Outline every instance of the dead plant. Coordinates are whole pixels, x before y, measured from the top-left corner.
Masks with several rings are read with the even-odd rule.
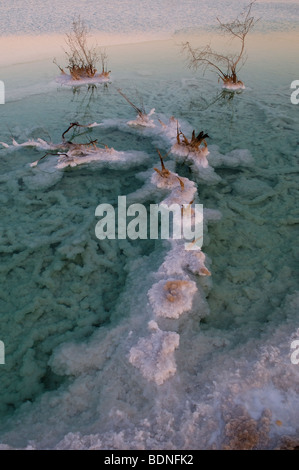
[[[86,156],[86,154],[93,150],[95,151],[99,149],[97,146],[98,142],[97,139],[93,140],[89,140],[88,142],[84,143],[77,143],[70,140],[66,140],[65,136],[71,129],[76,128],[89,128],[91,125],[82,125],[77,122],[72,122],[68,127],[62,134],[62,142],[54,146],[57,151],[63,150],[67,153],[58,152],[59,156],[71,157],[72,156]],[[39,162],[45,158],[50,155],[57,155],[57,153],[52,152],[48,152],[36,161],[31,164],[31,166],[36,166]],[[100,143],[98,144],[104,146],[105,150],[110,150],[106,144]]]
[[[110,73],[107,69],[107,55],[105,51],[99,51],[97,47],[88,45],[88,30],[87,26],[80,16],[73,19],[71,32],[66,34],[66,44],[68,48],[65,52],[67,58],[68,64],[66,67],[68,69],[73,80],[79,80],[87,78],[92,78],[96,75],[97,69],[97,63],[101,61],[102,71],[99,75],[99,77],[108,78]],[[66,74],[63,68],[57,64],[56,59],[53,60],[63,74]]]
[[[163,178],[167,178],[171,177],[172,173],[165,167],[164,163],[163,158],[159,150],[157,148],[157,152],[159,156],[161,164],[161,170],[155,167],[154,170]],[[184,189],[184,183],[181,178],[177,177],[179,176],[174,175],[178,179],[182,192]]]
[[[146,115],[146,113],[143,104],[142,100],[141,99],[140,108],[138,107],[130,101],[128,97],[123,93],[121,89],[117,89],[118,93],[129,103],[138,114],[138,115],[142,120]],[[140,100],[140,95],[139,98]]]
[[[243,82],[238,79],[237,75],[245,61],[245,40],[249,32],[257,22],[251,14],[252,8],[256,0],[253,0],[240,15],[231,22],[227,23],[224,23],[217,17],[221,32],[228,35],[232,39],[238,39],[240,46],[239,52],[225,55],[217,52],[211,49],[210,44],[202,48],[193,48],[188,41],[182,45],[183,50],[188,54],[190,68],[198,69],[199,67],[203,67],[204,71],[208,68],[216,71],[220,81],[221,79],[224,85],[238,85],[243,86]]]
[[[209,135],[203,131],[200,131],[196,136],[195,131],[195,130],[192,131],[192,135],[190,140],[186,137],[184,133],[177,128],[177,141],[178,145],[182,145],[183,146],[188,147],[189,150],[194,152],[197,151],[197,153],[200,149],[201,144],[203,144],[206,149],[207,147],[207,143],[205,139],[210,137],[209,136]]]

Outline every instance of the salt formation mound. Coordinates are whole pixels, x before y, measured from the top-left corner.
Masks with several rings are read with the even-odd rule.
[[[235,91],[239,90],[244,89],[246,88],[243,82],[241,81],[240,81],[236,83],[228,82],[224,82],[222,86],[223,89],[226,89],[231,91]]]
[[[199,291],[196,282],[190,279],[187,270],[194,275],[209,276],[210,272],[205,266],[205,256],[196,245],[197,239],[190,243],[196,246],[190,247],[180,241],[171,241],[171,247],[157,273],[162,279],[152,285],[147,294],[156,320],[160,317],[171,319],[178,319],[181,314],[191,310],[194,296]],[[181,205],[181,215],[187,212],[195,227],[195,222],[203,223],[202,213],[197,221],[196,212],[191,205],[198,192],[194,182],[182,177],[166,168],[162,156],[158,150],[162,169],[154,168],[156,172],[151,175],[150,182],[145,184],[145,195],[158,191],[163,195],[168,192],[167,197],[162,200],[161,205],[167,209],[171,210],[171,204],[175,203]],[[161,373],[159,361],[152,360],[152,347],[148,338],[141,338],[136,347],[132,347],[130,351],[130,362],[141,370],[144,376],[149,380],[153,380],[159,384]],[[170,376],[174,374],[176,369],[174,356],[171,357],[172,374],[165,374],[162,366],[163,382]],[[159,327],[153,319],[148,325],[154,325],[155,329]],[[163,351],[163,343],[160,347]],[[180,335],[176,334],[178,340]],[[147,177],[149,172],[145,172]],[[164,334],[172,334],[168,332]]]
[[[155,284],[153,286],[148,293],[148,296],[154,312],[158,316],[169,318],[178,318],[182,313],[187,312],[191,309],[194,294],[198,291],[195,282],[190,280],[169,278],[167,281],[162,280]]]
[[[208,160],[210,165],[214,167],[224,167],[233,168],[239,166],[249,167],[253,165],[254,161],[253,157],[248,149],[236,149],[225,154],[221,154],[219,151],[219,147],[213,144],[210,148],[210,152]]]
[[[140,134],[147,137],[152,137],[156,142],[157,138],[168,145],[170,144],[174,144],[177,134],[177,130],[178,120],[172,116],[168,118],[162,114],[157,114],[153,108],[149,113],[143,112],[140,109],[135,120],[128,121],[122,118],[104,119],[100,124],[96,123],[94,124],[106,129],[113,128],[118,129],[121,131],[128,131]],[[182,121],[183,128],[189,131],[192,130],[190,125],[186,122]],[[152,120],[148,118],[152,116]],[[154,146],[159,146],[160,143]]]
[[[194,165],[198,167],[207,168],[209,164],[207,157],[210,153],[207,147],[201,148],[197,150],[192,150],[186,146],[183,146],[177,143],[172,146],[171,150],[172,154],[173,154],[179,157],[184,157],[186,161],[187,161],[194,164]]]
[[[161,126],[160,134],[172,141],[176,139],[177,133],[177,129],[180,124],[178,120],[173,116],[171,116],[166,124],[161,119],[157,118]]]
[[[195,274],[205,276],[210,276],[211,274],[205,265],[206,255],[201,251],[190,251],[185,249],[184,244],[173,243],[173,247],[167,254],[164,260],[159,269],[159,273],[164,274],[168,276],[177,275],[182,275],[188,270]]]
[[[152,333],[149,338],[141,338],[138,342],[136,346],[131,348],[129,356],[129,362],[139,369],[144,377],[149,380],[155,381],[157,385],[161,385],[169,378],[175,374],[176,370],[176,366],[174,356],[174,351],[179,345],[179,335],[174,332],[167,332],[160,330],[156,322],[150,321],[148,325],[149,328]]]
[[[237,166],[249,167],[253,166],[254,160],[249,150],[245,149],[236,149],[226,154],[220,153],[218,146],[212,145],[197,152],[188,152],[188,149],[181,148],[178,144],[174,144],[171,150],[173,156],[177,163],[186,163],[191,169],[198,182],[202,182],[208,184],[217,184],[222,178],[215,172],[214,168],[221,167],[230,168],[239,167]]]
[[[71,142],[65,140],[64,136],[72,127],[76,127],[92,128],[101,125],[95,122],[88,125],[81,125],[77,123],[71,123],[68,129],[62,135],[62,142],[58,144],[51,143],[39,138],[35,140],[32,139],[20,144],[14,138],[11,145],[1,142],[4,148],[11,150],[19,149],[24,147],[35,148],[39,150],[53,151],[57,151],[57,154],[46,153],[44,156],[30,164],[31,167],[35,167],[50,154],[52,158],[56,163],[55,168],[62,169],[69,166],[72,167],[92,162],[100,162],[109,164],[115,162],[122,164],[137,164],[145,161],[148,157],[144,152],[136,151],[117,151],[107,146],[100,148],[96,146],[96,141],[92,141],[84,144]]]
[[[174,154],[181,157],[185,157],[189,161],[197,166],[205,168],[209,167],[207,157],[209,153],[207,143],[205,139],[209,137],[208,134],[201,131],[196,136],[195,130],[192,131],[191,139],[188,139],[184,133],[177,128],[176,143],[172,146],[171,151]]]
[[[137,127],[144,127],[153,128],[155,127],[155,123],[154,122],[150,117],[155,113],[155,109],[153,108],[148,114],[144,113],[139,113],[136,118],[137,119],[129,121],[126,123],[130,126]]]
[[[96,149],[84,150],[76,149],[68,151],[67,154],[59,154],[58,162],[55,168],[61,169],[65,168],[69,166],[74,167],[78,165],[94,162],[110,163],[115,162],[126,164],[135,163],[140,163],[148,158],[147,155],[142,152],[134,151],[126,151],[128,152],[117,151],[112,148],[104,148],[106,149],[94,148]]]
[[[40,138],[39,138],[35,140],[31,139],[27,141],[20,144],[14,139],[12,141],[12,145],[10,145],[4,142],[0,142],[1,145],[5,148],[10,150],[14,150],[17,148],[29,147],[44,150],[57,150],[62,149],[64,148],[63,144],[57,144],[49,143],[44,140]]]
[[[161,203],[165,205],[170,205],[176,203],[181,205],[185,204],[189,204],[193,199],[197,191],[196,187],[194,182],[184,177],[179,177],[178,173],[169,172],[168,176],[162,176],[158,173],[154,173],[151,178],[151,183],[155,186],[160,189],[167,189],[171,191],[168,197],[164,199]]]

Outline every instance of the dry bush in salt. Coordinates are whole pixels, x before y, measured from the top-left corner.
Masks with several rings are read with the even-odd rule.
[[[97,64],[101,62],[101,72],[97,74],[97,77],[109,78],[110,71],[107,70],[107,61],[108,57],[105,51],[99,51],[96,46],[88,44],[88,29],[86,24],[79,16],[73,20],[71,32],[66,34],[66,44],[68,48],[65,52],[68,64],[65,68],[69,69],[72,80],[78,80],[95,77],[97,72]],[[63,74],[65,74],[64,68],[57,64],[56,59],[53,60]]]
[[[252,8],[255,0],[247,6],[245,11],[232,21],[228,23],[223,22],[217,18],[221,32],[229,36],[229,38],[239,42],[239,51],[233,54],[225,54],[219,53],[213,50],[209,44],[201,48],[193,48],[188,41],[182,45],[183,50],[187,53],[190,68],[199,69],[197,68],[202,67],[204,71],[208,68],[216,72],[220,80],[222,80],[224,88],[233,89],[245,88],[243,82],[238,79],[238,74],[246,59],[245,54],[245,41],[248,34],[252,29],[258,20],[251,16]]]

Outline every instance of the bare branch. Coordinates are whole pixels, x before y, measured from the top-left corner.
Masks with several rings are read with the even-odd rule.
[[[77,122],[72,122],[74,123],[70,123],[69,127],[63,132],[62,136],[62,140],[65,144],[65,140],[64,137],[67,132],[74,127],[86,128],[90,128],[90,124],[88,125],[82,125]],[[97,142],[95,141],[90,141],[90,143]],[[67,142],[70,143],[72,142]]]
[[[145,113],[139,108],[133,104],[123,92],[119,89],[117,89],[118,93],[125,98],[126,101],[133,107],[140,117],[142,117]]]
[[[57,63],[56,58],[54,58],[53,61],[54,64],[58,67],[62,74],[65,74],[65,72],[63,68]]]
[[[162,177],[165,178],[169,177],[170,173],[170,172],[165,166],[163,160],[163,158],[159,150],[157,149],[156,149],[160,159],[162,171],[156,168],[153,169]]]

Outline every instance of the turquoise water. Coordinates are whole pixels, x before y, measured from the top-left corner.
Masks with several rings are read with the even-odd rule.
[[[290,83],[298,77],[297,45],[298,31],[272,36],[255,33],[248,45],[248,60],[241,74],[247,88],[240,94],[223,93],[214,75],[189,71],[178,46],[181,35],[168,40],[108,48],[113,83],[98,86],[95,90],[70,90],[54,83],[57,72],[50,59],[4,67],[1,78],[7,85],[7,103],[0,106],[0,140],[10,144],[13,136],[18,142],[39,138],[58,143],[64,130],[75,120],[84,123],[110,121],[110,127],[89,130],[76,140],[94,138],[118,150],[145,151],[149,159],[121,167],[93,163],[61,171],[54,168],[49,155],[47,165],[32,168],[28,165],[44,154],[31,148],[0,150],[1,164],[1,339],[5,344],[6,365],[1,365],[0,413],[2,417],[0,441],[13,447],[64,448],[219,448],[230,442],[227,415],[259,420],[269,409],[268,441],[259,436],[260,448],[275,447],[283,436],[296,436],[298,400],[297,390],[298,366],[291,364],[289,358],[291,339],[297,335],[298,235],[298,106],[290,104]],[[138,105],[137,90],[147,111],[154,107],[163,119],[173,115],[192,128],[210,133],[209,144],[218,146],[222,154],[238,149],[249,149],[254,161],[252,165],[222,165],[215,171],[222,179],[215,185],[198,182],[199,199],[205,208],[221,211],[222,218],[208,227],[203,248],[210,261],[211,279],[200,282],[207,302],[195,304],[191,313],[175,323],[167,322],[164,326],[180,333],[180,346],[176,353],[177,371],[174,377],[160,386],[147,381],[128,361],[129,349],[146,333],[149,316],[147,294],[168,247],[160,241],[96,240],[94,229],[97,221],[94,214],[97,205],[106,201],[116,206],[117,197],[142,189],[144,183],[138,174],[157,165],[156,145],[166,153],[170,146],[157,135],[126,127],[123,123],[135,117],[134,111],[116,91],[119,86]],[[177,165],[176,170],[180,175],[197,180],[188,167]],[[298,6],[295,2],[284,13],[288,19]],[[63,31],[64,23],[57,23],[55,32]],[[144,193],[145,204],[153,200]],[[275,426],[275,420],[282,420],[282,427]],[[17,31],[12,24],[9,33]]]

